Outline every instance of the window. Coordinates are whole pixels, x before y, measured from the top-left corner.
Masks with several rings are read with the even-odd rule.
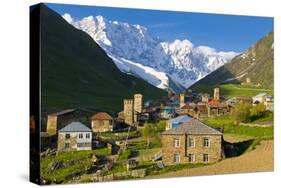
[[[177,138],[175,138],[174,141],[174,147],[180,147],[180,140]]]
[[[65,149],[69,149],[70,148],[70,144],[69,143],[65,143]]]
[[[176,163],[180,162],[180,155],[178,154],[174,154],[174,162]]]
[[[79,137],[78,135],[79,139],[81,139],[83,138],[83,133],[79,133]]]
[[[70,138],[70,134],[65,134],[65,139],[69,139]]]
[[[194,162],[195,160],[195,155],[193,154],[188,154],[188,161],[190,162]]]
[[[204,138],[203,141],[203,146],[206,147],[210,147],[210,139],[208,138]]]
[[[90,133],[86,133],[86,138],[90,139],[88,138],[90,138]]]
[[[195,138],[188,138],[188,146],[191,147],[195,147]]]
[[[111,120],[109,120],[109,125],[112,125],[113,123],[113,121]]]
[[[203,162],[209,162],[209,155],[207,154],[203,154]]]

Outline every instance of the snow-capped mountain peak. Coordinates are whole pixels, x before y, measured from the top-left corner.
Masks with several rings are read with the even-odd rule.
[[[143,79],[155,86],[164,89],[169,88],[177,92],[188,87],[198,80],[224,64],[239,53],[233,52],[219,52],[215,49],[207,46],[194,46],[192,42],[187,39],[183,40],[179,40],[177,39],[172,42],[166,42],[155,37],[150,34],[147,28],[137,24],[133,25],[132,24],[108,20],[101,16],[92,17],[94,16],[86,17],[80,20],[75,20],[70,14],[66,13],[62,16],[67,22],[89,34],[107,53],[111,57],[118,68],[125,73],[134,75]]]

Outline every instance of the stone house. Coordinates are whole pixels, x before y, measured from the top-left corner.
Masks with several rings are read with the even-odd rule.
[[[58,137],[57,150],[60,151],[72,151],[87,150],[91,150],[92,148],[92,130],[85,125],[79,122],[73,122],[58,131]]]
[[[208,110],[208,117],[213,117],[223,115],[228,113],[229,111],[230,113],[229,105],[226,103],[221,102],[217,101],[210,101],[207,106]]]
[[[186,104],[181,108],[177,110],[177,113],[181,115],[187,115],[194,116],[196,113],[196,106],[198,106],[194,103],[188,103]]]
[[[271,96],[267,96],[266,100],[264,102],[265,107],[266,105],[266,110],[274,111],[274,98]]]
[[[196,109],[197,111],[196,117],[199,119],[203,119],[208,117],[208,110],[207,103],[199,102],[198,101]]]
[[[255,103],[262,104],[266,101],[267,95],[267,93],[259,93],[259,94],[253,97],[252,98],[252,102]]]
[[[113,131],[114,127],[114,121],[113,119],[108,113],[104,112],[99,112],[92,116],[91,121],[91,126],[92,130],[94,133],[99,132],[109,132]]]
[[[90,121],[90,117],[91,113],[87,111],[78,109],[67,109],[65,110],[49,114],[47,117],[47,125],[46,132],[51,135],[56,134],[58,130],[64,127],[70,123],[75,121],[80,122],[89,126]]]
[[[162,148],[162,160],[165,165],[172,165],[182,163],[211,163],[219,161],[222,159],[222,133],[210,127],[195,119],[191,119],[191,120],[178,126],[177,128],[170,129],[163,132],[161,136]]]
[[[239,96],[235,96],[237,97],[233,97],[233,99],[235,102],[235,104],[239,103],[243,103],[252,104],[253,103],[253,99],[251,97]]]

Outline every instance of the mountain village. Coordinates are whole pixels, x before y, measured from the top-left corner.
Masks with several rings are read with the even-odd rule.
[[[195,45],[188,40],[175,40],[171,42],[152,37],[143,26],[107,20],[100,16],[90,16],[77,21],[68,14],[62,15],[46,5],[38,4],[40,19],[39,29],[40,33],[40,61],[34,62],[38,69],[35,76],[39,82],[30,86],[31,90],[38,91],[37,96],[29,96],[34,104],[30,106],[30,170],[35,182],[46,185],[53,184],[92,182],[101,182],[115,180],[206,175],[251,172],[273,171],[274,161],[274,87],[273,76],[274,45],[273,32],[269,33],[242,53],[231,51],[218,51],[212,47]]]
[[[227,155],[236,155],[237,148],[224,141],[224,126],[212,127],[203,122],[209,119],[234,114],[235,107],[240,104],[248,104],[252,106],[263,105],[267,111],[273,110],[273,97],[265,93],[259,93],[258,95],[250,97],[233,97],[227,100],[220,94],[220,88],[214,88],[212,97],[209,93],[196,93],[189,89],[186,93],[174,94],[170,91],[167,97],[155,101],[149,100],[144,102],[142,94],[138,93],[134,94],[131,99],[123,99],[123,110],[116,115],[101,111],[93,112],[83,109],[66,109],[62,111],[48,114],[46,132],[41,132],[41,154],[42,158],[50,158],[62,155],[67,156],[67,161],[63,162],[56,160],[48,164],[46,173],[44,168],[43,173],[50,174],[61,168],[70,164],[75,166],[84,157],[88,157],[90,162],[85,166],[80,167],[69,174],[61,180],[43,175],[45,183],[58,183],[61,181],[101,181],[116,180],[124,178],[143,178],[149,175],[158,174],[164,172],[172,166],[177,166],[181,165],[180,168],[186,168],[213,164],[221,161],[228,157]],[[82,158],[72,161],[70,156],[82,155]]]

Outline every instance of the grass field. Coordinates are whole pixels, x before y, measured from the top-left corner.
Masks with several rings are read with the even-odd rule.
[[[83,151],[65,152],[59,153],[59,154],[55,156],[51,156],[41,157],[41,175],[43,179],[44,180],[45,180],[47,184],[56,183],[64,183],[66,182],[73,177],[80,174],[83,174],[88,170],[95,167],[94,163],[90,160],[93,154],[98,155],[108,155],[108,153],[107,148],[101,148],[103,149],[99,149],[88,151]]]
[[[218,86],[209,85],[211,86],[203,85],[205,86],[197,86],[193,88],[194,91],[199,92],[203,92],[211,94],[213,94],[213,91],[214,87],[219,87],[220,89],[220,94],[226,98],[227,99],[236,96],[240,96],[251,97],[256,95],[262,92],[265,92],[272,95],[274,94],[273,90],[267,89],[261,88],[263,87],[250,86],[235,84],[222,84]]]
[[[222,130],[224,134],[229,134],[236,135],[247,136],[250,138],[273,138],[273,133],[274,129],[273,126],[267,127],[254,127],[238,125],[235,125],[234,120],[231,116],[218,116],[220,117],[210,118],[204,121],[206,124],[214,128],[220,129]]]

